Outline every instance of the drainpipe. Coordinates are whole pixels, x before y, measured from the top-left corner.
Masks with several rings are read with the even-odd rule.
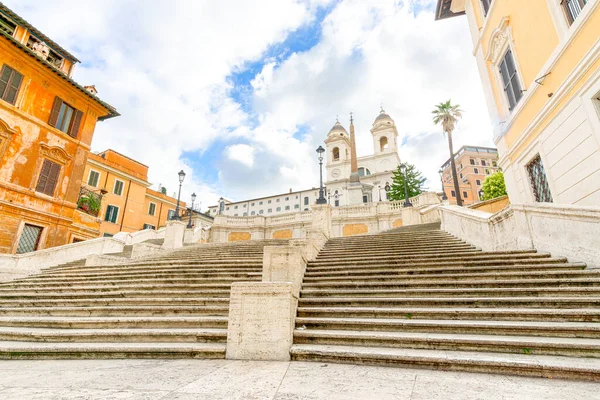
[[[130,189],[132,181],[130,180],[129,179],[128,191],[127,189],[126,199],[124,207],[124,209],[119,231],[122,231],[123,226],[127,210],[126,208],[127,206],[129,197]]]

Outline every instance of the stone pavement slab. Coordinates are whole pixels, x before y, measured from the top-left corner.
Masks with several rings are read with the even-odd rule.
[[[570,381],[483,374],[324,363],[235,361],[223,360],[83,360],[25,361],[0,361],[0,399],[5,400],[74,400],[92,399],[179,400],[203,399],[211,400],[230,399],[283,400],[326,400],[359,399],[389,400],[504,399],[551,400],[574,399],[582,400],[597,399],[600,384],[592,382]]]

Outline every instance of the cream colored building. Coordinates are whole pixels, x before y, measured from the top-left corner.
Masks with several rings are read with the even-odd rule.
[[[392,171],[396,169],[400,162],[397,149],[397,141],[398,133],[393,119],[382,109],[376,118],[370,131],[372,137],[374,149],[373,154],[357,158],[360,183],[369,191],[363,195],[363,203],[383,201],[387,200],[385,187],[392,184]],[[349,205],[348,187],[351,173],[351,152],[350,135],[338,120],[327,134],[325,142],[326,147],[324,176],[325,196],[328,203],[335,207]],[[235,202],[230,201],[222,198],[219,204],[209,207],[209,215],[214,216],[220,214],[232,216],[252,216],[259,215],[268,216],[307,211],[311,211],[311,206],[315,204],[319,196],[319,188],[312,188],[295,192],[291,190],[287,193]]]
[[[436,20],[465,14],[472,35],[472,52],[475,56],[494,129],[494,139],[500,155],[499,164],[505,175],[507,190],[512,203],[532,204],[538,202],[582,206],[599,206],[600,199],[600,0],[438,0]]]

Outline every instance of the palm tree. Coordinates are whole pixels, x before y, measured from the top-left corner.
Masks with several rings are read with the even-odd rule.
[[[456,195],[457,205],[462,207],[462,200],[460,192],[454,156],[452,137],[452,133],[458,120],[462,117],[462,110],[460,110],[459,105],[452,105],[450,99],[449,101],[438,104],[432,112],[434,115],[433,121],[436,125],[441,124],[448,140],[450,155],[451,168],[455,191]]]

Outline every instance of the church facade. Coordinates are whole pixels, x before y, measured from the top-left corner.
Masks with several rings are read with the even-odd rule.
[[[324,177],[325,195],[327,202],[334,207],[387,200],[386,186],[392,185],[392,173],[400,163],[398,152],[398,133],[393,119],[382,109],[374,121],[370,132],[372,136],[374,151],[369,155],[357,157],[353,138],[354,134],[353,120],[350,124],[350,134],[338,120],[328,133],[325,140],[326,154]],[[234,202],[221,198],[219,204],[209,207],[209,215],[214,216],[220,214],[243,217],[260,215],[269,216],[309,211],[318,198],[318,187],[305,190],[278,194],[266,197]]]

